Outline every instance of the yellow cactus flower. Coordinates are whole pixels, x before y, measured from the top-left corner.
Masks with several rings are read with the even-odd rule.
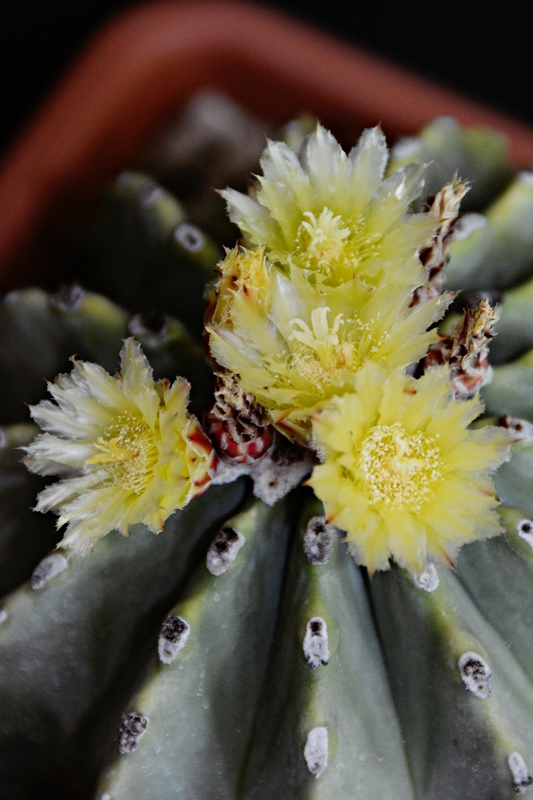
[[[299,156],[283,142],[269,142],[261,161],[263,173],[254,197],[229,189],[220,193],[226,199],[230,217],[243,232],[247,244],[264,247],[267,257],[287,270],[298,267],[319,290],[337,286],[357,278],[373,286],[378,283],[390,259],[409,258],[426,242],[436,224],[433,215],[408,213],[410,204],[422,192],[424,166],[410,165],[402,168],[389,178],[383,179],[389,153],[380,128],[366,129],[355,147],[347,155],[331,133],[319,124],[307,139]]]
[[[26,449],[25,463],[31,471],[44,475],[59,475],[63,479],[46,488],[39,494],[36,510],[43,512],[54,510],[60,515],[56,527],[68,526],[61,545],[82,554],[91,550],[96,541],[115,528],[126,536],[130,525],[144,522],[153,533],[161,531],[168,516],[206,488],[214,474],[215,458],[212,448],[195,417],[186,411],[190,384],[184,379],[154,381],[150,366],[137,342],[132,338],[125,341],[120,356],[120,371],[113,377],[97,364],[75,360],[71,375],[62,374],[47,388],[55,401],[43,401],[31,408],[31,415],[44,431]]]
[[[207,323],[210,351],[217,363],[238,376],[244,390],[254,396],[268,410],[272,423],[292,438],[305,442],[309,439],[311,415],[315,407],[334,395],[353,390],[354,375],[366,361],[371,360],[390,367],[406,367],[424,356],[429,346],[437,340],[437,332],[427,330],[443,313],[449,301],[448,296],[438,296],[412,308],[411,301],[413,291],[424,279],[423,268],[415,257],[391,261],[388,278],[376,287],[353,280],[323,293],[314,288],[297,268],[291,267],[288,274],[265,258],[262,248],[242,249],[230,253],[219,267],[221,278],[216,289],[216,300]],[[251,278],[241,290],[235,278],[226,278],[244,272]],[[236,267],[235,261],[243,262],[244,266]]]
[[[509,455],[509,440],[506,433],[492,426],[469,431],[468,426],[484,409],[478,396],[468,400],[454,399],[448,368],[433,368],[417,381],[399,370],[385,371],[370,363],[357,373],[353,393],[334,398],[313,417],[313,440],[323,463],[315,467],[309,482],[324,505],[327,519],[345,531],[349,549],[356,561],[372,571],[389,568],[389,558],[419,574],[430,559],[453,563],[458,548],[466,542],[499,534],[501,527],[495,510],[498,504],[490,475]]]
[[[263,248],[254,248],[250,250],[242,247],[236,247],[227,251],[225,257],[217,266],[218,280],[216,288],[216,298],[212,309],[207,312],[208,317],[212,316],[212,322],[219,324],[231,324],[234,315],[233,308],[236,296],[241,295],[247,305],[255,307],[256,313],[261,313],[265,303],[268,293],[269,278]]]

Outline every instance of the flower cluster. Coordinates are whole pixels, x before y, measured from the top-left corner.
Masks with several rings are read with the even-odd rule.
[[[273,424],[298,442],[309,443],[311,414],[328,399],[351,389],[354,376],[365,362],[372,361],[394,369],[417,362],[437,339],[437,334],[428,328],[443,315],[451,297],[441,293],[421,304],[412,304],[413,293],[428,280],[417,252],[435,234],[436,220],[432,213],[409,214],[409,206],[423,188],[422,168],[411,165],[384,179],[388,153],[382,132],[377,128],[366,131],[348,156],[329,132],[319,125],[308,139],[300,158],[285,144],[270,142],[260,164],[264,173],[254,198],[231,190],[222,193],[228,203],[230,218],[244,231],[246,246],[231,251],[220,265],[216,299],[207,322],[211,354],[220,365],[238,375],[243,386],[269,411]]]
[[[63,544],[83,553],[112,528],[127,533],[129,524],[142,521],[154,532],[161,530],[168,516],[206,488],[214,475],[217,456],[245,471],[248,460],[272,458],[278,436],[314,454],[315,465],[308,482],[324,505],[327,519],[345,531],[351,555],[370,570],[387,569],[390,558],[415,571],[422,571],[428,559],[452,562],[461,544],[498,533],[497,503],[490,475],[508,455],[508,436],[498,428],[468,429],[483,407],[475,392],[488,371],[487,350],[495,316],[489,307],[469,314],[450,339],[439,335],[435,327],[453,298],[442,289],[448,242],[467,186],[456,178],[417,214],[410,207],[422,191],[424,167],[409,164],[386,178],[388,150],[380,128],[365,131],[351,153],[345,153],[332,135],[318,124],[298,154],[282,142],[270,142],[261,160],[262,173],[250,194],[224,190],[230,218],[239,226],[244,238],[218,265],[206,318],[208,349],[217,377],[214,406],[205,415],[213,445],[195,418],[186,411],[188,384],[183,380],[154,382],[148,363],[134,340],[125,341],[119,374],[113,377],[96,365],[75,361],[72,375],[62,375],[49,388],[55,402],[41,402],[31,413],[45,431],[27,449],[26,464],[37,473],[64,477],[41,493],[36,509],[58,511],[60,525],[68,524]]]
[[[508,456],[508,439],[494,427],[472,432],[467,425],[483,411],[479,397],[462,401],[454,347],[446,349],[434,326],[453,298],[442,289],[448,242],[467,186],[455,178],[418,214],[409,208],[423,189],[423,167],[411,164],[385,178],[388,153],[382,132],[377,128],[365,131],[349,155],[320,124],[298,154],[282,143],[270,142],[261,161],[262,175],[250,196],[231,190],[223,192],[230,216],[244,234],[243,245],[228,253],[218,268],[219,278],[207,322],[211,355],[218,364],[237,376],[244,389],[265,408],[273,425],[286,436],[316,452],[321,463],[315,467],[309,482],[325,507],[327,518],[346,532],[349,549],[356,560],[371,570],[388,568],[390,557],[413,570],[422,571],[428,558],[452,563],[460,544],[497,533],[500,528],[490,473]],[[460,327],[463,350],[483,353],[483,364],[492,329],[467,324],[470,317],[494,318],[494,311],[483,308],[479,313],[468,313]],[[416,380],[405,371],[425,358],[426,374]]]

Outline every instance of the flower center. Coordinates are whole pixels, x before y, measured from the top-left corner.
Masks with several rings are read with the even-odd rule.
[[[359,365],[355,343],[340,340],[339,332],[345,321],[342,314],[337,314],[330,328],[327,317],[330,307],[315,308],[311,313],[311,327],[300,318],[293,319],[290,323],[293,329],[288,341],[295,341],[304,347],[299,346],[297,350],[291,354],[291,368],[306,379],[314,383],[319,390],[332,383],[340,371],[347,369],[354,371]]]
[[[371,503],[393,509],[413,512],[419,511],[427,500],[435,482],[442,478],[442,462],[440,456],[440,449],[434,439],[426,437],[422,433],[408,434],[399,422],[392,425],[380,425],[373,427],[363,441],[360,453],[359,468],[368,491]]]
[[[325,207],[318,217],[310,211],[304,212],[303,217],[307,218],[301,222],[298,232],[298,248],[307,258],[309,262],[313,261],[319,263],[321,267],[327,271],[330,264],[343,250],[345,241],[350,235],[350,230],[342,224],[340,215],[334,216],[331,210]]]
[[[105,428],[104,435],[98,438],[94,445],[100,452],[87,460],[84,466],[91,464],[98,464],[107,472],[109,481],[114,485],[119,485],[124,491],[139,495],[144,491],[153,478],[153,469],[158,459],[158,453],[152,432],[142,417],[127,413],[123,413],[117,417],[115,421]]]
[[[354,220],[345,220],[339,215],[335,216],[329,208],[325,207],[318,216],[309,210],[303,213],[304,218],[299,227],[296,239],[297,244],[294,253],[295,261],[302,267],[320,273],[327,279],[335,276],[341,280],[351,280],[360,263],[379,254],[381,234],[368,232],[365,218],[361,215]]]

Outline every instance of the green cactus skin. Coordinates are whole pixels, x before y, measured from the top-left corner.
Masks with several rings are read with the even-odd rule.
[[[222,248],[214,241],[205,228],[201,228],[189,219],[185,208],[177,199],[150,177],[141,173],[127,171],[118,176],[103,198],[100,211],[93,222],[92,234],[86,246],[93,256],[82,277],[88,287],[104,293],[132,311],[158,309],[178,318],[197,334],[201,334],[201,322],[204,310],[203,289],[205,282],[214,278],[214,269],[222,254]]]
[[[430,800],[447,796],[506,798],[512,797],[510,755],[518,753],[526,765],[533,763],[533,743],[531,724],[533,701],[530,681],[514,659],[507,645],[484,618],[451,571],[439,570],[440,585],[431,593],[418,588],[395,568],[387,581],[377,574],[371,588],[376,610],[377,624],[382,636],[393,694],[403,731],[416,795]],[[521,790],[530,789],[531,779],[525,776]]]
[[[228,487],[215,487],[173,517],[161,537],[147,536],[140,525],[126,539],[118,534],[109,536],[91,557],[71,561],[67,568],[45,581],[39,574],[20,588],[6,599],[0,639],[1,756],[0,767],[5,797],[54,796],[62,790],[66,796],[86,796],[104,756],[103,747],[113,743],[117,722],[146,659],[155,646],[154,635],[167,609],[173,605],[193,567],[201,556],[202,547],[244,498],[243,485],[238,482]],[[66,561],[58,551],[51,556],[64,568]]]
[[[488,412],[495,415],[509,414],[529,420],[533,420],[533,402],[532,398],[533,380],[533,351],[529,351],[526,355],[508,364],[494,366],[492,382],[483,387],[482,394]]]
[[[243,538],[237,542],[238,551],[209,549],[181,598],[167,617],[183,619],[190,629],[186,643],[171,663],[162,663],[153,648],[149,676],[140,692],[129,703],[128,708],[149,719],[146,734],[133,753],[123,753],[105,782],[103,792],[115,798],[132,798],[138,785],[148,785],[155,796],[233,798],[237,795],[255,712],[268,662],[270,646],[279,610],[279,602],[287,545],[294,521],[290,504],[283,501],[270,508],[256,500],[252,506],[227,522],[223,529],[235,538],[235,531]]]
[[[447,284],[450,289],[505,289],[524,279],[531,271],[533,264],[532,248],[533,240],[533,175],[529,172],[521,172],[512,182],[498,199],[490,205],[485,214],[465,217],[463,224],[464,238],[456,239],[451,246],[451,258],[447,271]]]
[[[58,539],[52,519],[29,511],[43,482],[20,465],[20,450],[36,434],[23,406],[43,398],[43,381],[68,370],[71,354],[115,370],[123,338],[137,336],[158,377],[181,374],[191,380],[193,409],[199,414],[210,399],[212,375],[204,360],[199,334],[204,310],[203,291],[222,250],[195,224],[185,206],[143,173],[124,173],[107,193],[101,217],[83,241],[88,292],[73,285],[52,296],[38,289],[9,293],[0,306],[2,402],[0,468],[0,792],[2,800],[53,796],[57,800],[261,800],[278,796],[299,800],[456,800],[506,800],[531,793],[533,769],[533,638],[531,634],[533,549],[533,442],[527,423],[533,423],[533,336],[530,332],[533,184],[522,176],[512,182],[502,138],[492,132],[464,131],[448,119],[430,125],[412,145],[422,160],[436,161],[428,189],[457,172],[473,182],[469,210],[484,214],[482,226],[454,242],[448,274],[449,288],[503,289],[492,382],[482,389],[488,415],[517,417],[521,433],[496,478],[506,535],[463,547],[455,571],[442,568],[415,577],[398,568],[370,577],[355,565],[308,489],[298,488],[271,506],[253,498],[249,479],[213,487],[170,518],[164,532],[155,537],[136,525],[128,539],[112,532],[88,558],[65,559],[54,547]],[[306,132],[306,119],[283,131],[287,141]]]
[[[274,796],[320,800],[335,796],[357,798],[394,796],[402,800],[410,800],[413,795],[401,737],[362,574],[348,556],[333,526],[326,526],[317,503],[313,501],[305,510],[299,537],[294,538],[284,590],[283,604],[246,772],[242,798],[260,800]],[[324,539],[317,548],[317,537]]]
[[[462,129],[452,117],[441,117],[429,124],[416,136],[398,140],[392,151],[392,157],[388,168],[389,172],[393,172],[403,165],[415,160],[420,163],[428,164],[425,189],[427,194],[434,194],[457,174],[464,180],[471,182],[471,189],[461,204],[463,212],[477,210],[484,207],[499,194],[512,177],[512,171],[507,151],[507,144],[504,136],[495,131],[481,128]]]

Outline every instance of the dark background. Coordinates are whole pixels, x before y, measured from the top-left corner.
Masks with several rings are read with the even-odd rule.
[[[266,1],[262,4],[276,7],[347,40],[461,91],[533,124],[533,52],[531,12],[520,16],[516,1],[494,4],[398,0],[394,3],[385,3],[374,0],[347,3],[334,0],[323,0],[317,4],[295,0],[284,3]],[[138,4],[129,0],[0,0],[0,63],[3,79],[0,130],[0,155],[5,150],[91,35],[117,11]]]

